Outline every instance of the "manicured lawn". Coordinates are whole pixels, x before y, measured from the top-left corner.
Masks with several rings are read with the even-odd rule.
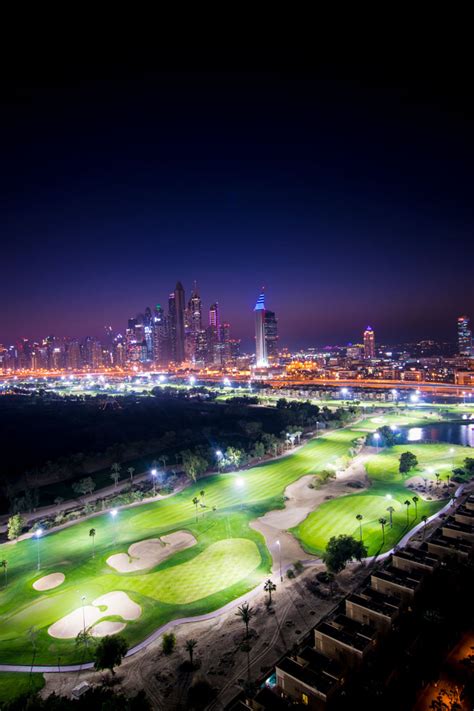
[[[17,699],[29,693],[33,694],[40,691],[43,687],[45,683],[42,674],[16,673],[10,673],[0,672],[0,709],[2,703]]]
[[[38,543],[34,538],[0,546],[0,557],[8,560],[8,586],[0,588],[0,662],[30,664],[36,644],[36,663],[64,664],[83,661],[74,641],[52,638],[47,631],[50,625],[80,607],[83,594],[89,606],[96,597],[120,589],[143,608],[141,618],[127,624],[123,633],[131,646],[138,642],[163,623],[173,618],[199,614],[218,608],[256,586],[271,569],[271,559],[262,536],[248,526],[249,522],[269,510],[283,506],[283,492],[287,485],[306,474],[315,472],[344,457],[358,432],[348,429],[313,440],[292,455],[251,469],[245,472],[208,477],[177,495],[157,502],[119,511],[115,523],[108,513],[42,537]],[[197,544],[172,556],[150,571],[120,574],[107,565],[106,560],[112,553],[125,552],[132,542],[162,535],[177,530],[188,530],[197,538]],[[60,571],[67,577],[61,586],[46,592],[38,592],[31,586],[40,576]],[[197,523],[192,499],[204,488],[206,509],[200,509]],[[93,526],[96,531],[96,556],[92,558],[92,541],[88,532]],[[41,571],[36,571],[38,545],[41,557]]]
[[[363,539],[370,555],[390,549],[410,528],[419,523],[423,515],[431,516],[444,505],[446,501],[424,501],[419,493],[416,494],[406,487],[406,480],[418,474],[436,482],[436,472],[441,474],[440,480],[444,483],[448,472],[461,465],[465,457],[469,455],[469,448],[441,443],[419,445],[409,443],[405,445],[398,445],[374,455],[366,462],[366,469],[372,486],[366,491],[327,501],[293,530],[307,552],[319,555],[323,553],[329,539],[343,533],[359,537],[359,523],[355,517],[360,513],[363,517],[362,525]],[[400,454],[408,450],[417,456],[420,465],[404,478],[398,471]],[[385,540],[382,545],[382,528],[378,521],[380,517],[389,520],[388,506],[396,509],[392,513],[393,527],[385,526]],[[415,494],[419,499],[416,508],[412,499]],[[410,500],[407,518],[406,500]]]

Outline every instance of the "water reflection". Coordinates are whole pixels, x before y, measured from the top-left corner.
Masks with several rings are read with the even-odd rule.
[[[400,428],[400,433],[397,439],[397,443],[420,442],[444,442],[466,446],[474,447],[474,424],[453,424],[441,423],[423,427]]]

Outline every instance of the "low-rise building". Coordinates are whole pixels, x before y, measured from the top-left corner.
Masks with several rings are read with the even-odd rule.
[[[446,537],[442,533],[438,533],[430,537],[426,544],[428,553],[437,554],[442,560],[454,557],[460,560],[466,560],[469,556],[472,549],[472,545],[464,541],[460,538]]]
[[[474,501],[471,509],[466,503],[466,504],[460,506],[456,509],[454,513],[454,517],[455,521],[466,525],[473,526],[474,524]]]
[[[433,554],[429,554],[425,551],[411,547],[398,550],[392,555],[392,565],[394,568],[408,572],[416,571],[425,572],[432,572],[439,564],[439,558]]]
[[[474,525],[468,525],[455,521],[454,517],[451,517],[443,523],[442,530],[443,535],[450,538],[458,538],[467,542],[474,543]]]
[[[346,615],[352,619],[366,625],[371,625],[377,629],[379,633],[387,633],[391,628],[395,620],[398,616],[402,605],[401,599],[391,595],[386,595],[377,591],[370,587],[366,587],[348,595],[345,601],[346,611]]]
[[[376,643],[377,631],[375,627],[363,624],[339,613],[335,618],[321,622],[314,628],[315,647],[316,651],[332,659],[349,666],[358,666],[373,649]]]
[[[391,566],[378,571],[374,571],[371,576],[371,584],[374,589],[382,593],[399,597],[405,601],[410,602],[421,587],[423,579],[423,573],[416,571],[409,572]]]
[[[337,693],[343,682],[341,667],[334,661],[307,647],[293,657],[286,657],[276,665],[276,691],[280,696],[318,711],[325,708],[327,702]]]

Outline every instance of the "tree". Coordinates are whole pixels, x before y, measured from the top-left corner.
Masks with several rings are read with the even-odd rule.
[[[382,528],[382,546],[384,545],[385,539],[385,526],[387,522],[387,521],[384,517],[380,517],[378,521],[380,524]]]
[[[186,449],[182,454],[183,470],[188,477],[194,481],[196,481],[198,477],[206,471],[209,465],[208,461],[201,455]]]
[[[401,474],[405,474],[416,467],[418,463],[417,457],[411,452],[407,451],[408,452],[404,452],[400,455],[399,462],[399,471]]]
[[[93,538],[92,539],[93,555],[93,559],[95,556],[95,540],[96,532],[95,528],[91,528],[89,532],[89,537]]]
[[[356,519],[359,523],[359,531],[360,541],[362,541],[362,525],[363,515],[361,514],[357,514],[356,517]]]
[[[176,642],[176,638],[174,634],[170,632],[163,635],[162,644],[162,649],[164,654],[168,656],[171,655],[174,650]]]
[[[126,640],[121,634],[103,637],[96,646],[94,654],[94,668],[98,671],[108,669],[114,676],[115,672],[114,669],[121,665],[123,659],[128,651],[128,645]]]
[[[160,463],[161,462],[163,470],[164,469],[165,469],[167,461],[168,461],[168,456],[166,455],[161,455],[159,458]]]
[[[437,472],[435,473],[436,481],[436,487],[439,487],[440,481],[440,476],[439,472]]]
[[[5,582],[5,587],[7,584],[7,575],[8,561],[5,559],[4,559],[0,561],[0,568],[3,568],[4,570]]]
[[[395,511],[394,507],[392,506],[390,506],[386,509],[389,513],[389,518],[390,528],[392,528],[393,524],[393,514]]]
[[[86,648],[95,641],[88,629],[82,629],[77,635],[75,641],[75,646],[80,647]]]
[[[353,559],[360,560],[367,555],[367,550],[362,541],[358,541],[349,535],[343,534],[336,537],[332,537],[327,544],[325,553],[323,559],[326,564],[327,568],[330,573],[336,574],[340,572],[345,568],[347,563]]]
[[[133,467],[128,467],[127,471],[130,477],[131,482],[133,483],[133,478],[135,470],[135,468]]]
[[[192,500],[192,502],[194,505],[195,506],[196,522],[197,524],[198,518],[198,506],[200,501],[198,497],[194,497]]]
[[[388,426],[383,426],[378,428],[377,432],[379,433],[383,443],[388,447],[392,447],[396,442],[396,433]]]
[[[73,482],[72,486],[73,492],[80,496],[88,494],[91,495],[95,488],[95,483],[91,477],[86,477],[74,483]]]
[[[193,666],[193,658],[194,650],[198,643],[195,639],[187,639],[185,643],[185,647],[187,652],[189,653],[190,661],[191,666]]]
[[[270,607],[272,603],[272,593],[276,590],[276,586],[271,579],[267,579],[264,584],[264,591],[268,593],[269,597],[268,604]]]
[[[423,539],[424,541],[425,535],[426,527],[428,519],[429,518],[425,515],[424,514],[421,518],[424,524],[423,529]]]
[[[255,443],[255,444],[252,451],[252,455],[255,459],[260,460],[264,457],[265,453],[265,447],[263,443],[264,442],[259,441]]]
[[[247,639],[249,635],[249,624],[251,620],[255,614],[253,609],[246,601],[240,606],[238,608],[236,614],[242,620],[245,625],[246,629],[246,634],[245,638]]]
[[[415,496],[412,497],[412,500],[415,506],[415,521],[417,517],[417,506],[419,499],[419,497],[415,495]]]
[[[117,486],[118,482],[120,478],[121,466],[118,462],[112,464],[110,477],[114,481],[115,489]]]
[[[466,457],[464,461],[464,467],[466,471],[470,476],[474,474],[474,458],[470,457]]]
[[[64,498],[60,496],[59,496],[54,499],[54,503],[58,508],[62,502],[63,504]]]
[[[409,523],[409,508],[411,504],[411,503],[408,499],[404,501],[404,505],[408,508],[406,508],[407,516],[407,527]]]
[[[13,540],[18,539],[19,535],[20,535],[25,523],[23,517],[18,513],[10,517],[8,521],[7,527],[8,531],[8,540]]]

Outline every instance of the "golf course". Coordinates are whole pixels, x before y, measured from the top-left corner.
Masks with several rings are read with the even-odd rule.
[[[76,643],[76,635],[86,629],[94,638],[121,631],[131,648],[169,620],[203,614],[218,609],[256,587],[271,572],[272,558],[263,536],[248,525],[273,509],[283,509],[285,488],[300,478],[332,467],[339,472],[348,464],[354,442],[384,424],[402,426],[436,421],[440,417],[435,412],[390,413],[381,417],[369,417],[349,427],[320,434],[286,456],[243,471],[211,475],[169,497],[118,510],[114,517],[109,511],[58,530],[0,545],[0,560],[7,561],[7,574],[0,570],[0,664],[37,665],[63,665],[91,660],[90,648]],[[456,444],[408,444],[375,451],[372,446],[365,460],[369,486],[363,491],[327,500],[291,531],[307,553],[321,555],[330,537],[346,532],[359,538],[360,531],[370,555],[389,549],[425,516],[431,516],[447,503],[437,496],[431,500],[420,495],[415,503],[406,482],[418,474],[434,479],[436,471],[444,476],[460,465],[471,450]],[[398,458],[407,449],[417,455],[418,466],[407,478],[398,473]],[[392,525],[381,530],[379,517],[389,518],[388,507],[392,507]]]

